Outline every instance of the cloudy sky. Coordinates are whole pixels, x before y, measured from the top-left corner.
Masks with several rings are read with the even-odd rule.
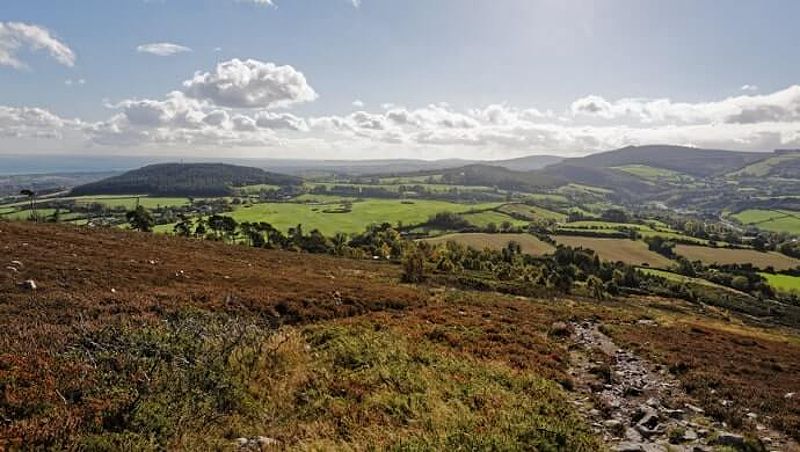
[[[766,151],[800,146],[800,55],[796,35],[800,1],[674,0],[116,0],[1,0],[0,5],[0,154],[144,155],[313,158],[462,158],[493,159],[535,154],[579,155],[634,144],[662,143]]]

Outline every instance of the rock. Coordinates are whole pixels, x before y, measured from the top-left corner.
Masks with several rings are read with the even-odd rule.
[[[280,444],[280,441],[276,439],[264,436],[257,436],[256,441],[260,447],[263,447],[276,446]]]
[[[13,266],[20,268],[24,267],[23,263],[21,261],[17,260],[13,260],[9,263]]]
[[[248,438],[247,438],[242,437],[238,438],[234,441],[237,446],[240,447],[245,447],[249,442]]]
[[[645,450],[641,443],[629,442],[622,442],[613,449],[618,452],[640,452]]]
[[[754,420],[758,418],[758,416],[757,414],[752,412],[748,412],[746,415],[746,417],[752,420]]]
[[[789,392],[784,395],[784,398],[789,399],[793,398],[794,397],[796,393],[794,392]]]
[[[35,281],[31,279],[19,283],[19,287],[25,290],[29,290],[33,291],[37,290],[38,287]]]
[[[13,273],[17,273],[20,271],[15,267],[11,266],[7,266],[6,269],[13,272]]]
[[[642,441],[643,439],[642,435],[639,432],[632,428],[627,428],[625,431],[625,437],[628,441],[638,443]]]
[[[727,432],[720,432],[717,437],[714,441],[714,444],[734,447],[736,448],[743,447],[745,444],[744,436],[736,434]]]
[[[697,414],[703,414],[705,411],[701,408],[691,404],[687,403],[686,402],[685,407]]]
[[[682,440],[686,442],[690,442],[698,440],[698,435],[695,431],[691,429],[688,429],[683,432]]]

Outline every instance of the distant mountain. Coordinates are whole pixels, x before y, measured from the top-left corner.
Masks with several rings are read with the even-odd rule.
[[[551,155],[533,155],[524,157],[512,159],[480,162],[482,164],[494,166],[498,166],[515,171],[531,171],[540,169],[560,162],[565,158]]]
[[[643,165],[675,171],[698,177],[706,177],[724,174],[739,169],[759,160],[763,159],[769,155],[762,152],[741,152],[722,150],[703,149],[679,146],[659,145],[650,145],[646,146],[631,146],[611,151],[592,154],[585,157],[567,159],[555,165],[578,166],[592,168],[610,168],[628,165]]]
[[[233,193],[232,187],[257,184],[294,185],[303,182],[300,178],[269,172],[256,168],[217,163],[166,163],[152,165],[71,189],[73,195],[122,194],[134,194],[168,196],[225,196]]]

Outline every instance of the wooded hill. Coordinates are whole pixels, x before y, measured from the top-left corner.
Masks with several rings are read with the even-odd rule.
[[[294,185],[302,183],[302,178],[267,172],[257,168],[215,163],[193,163],[189,164],[173,163],[151,165],[119,175],[77,187],[72,190],[72,195],[125,194],[138,194],[156,196],[224,196],[233,194],[233,187],[259,184],[284,185]]]

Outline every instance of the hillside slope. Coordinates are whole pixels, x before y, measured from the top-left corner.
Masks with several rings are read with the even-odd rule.
[[[674,171],[700,177],[705,177],[730,172],[766,157],[770,154],[754,152],[738,152],[723,150],[714,150],[694,148],[681,146],[656,145],[631,146],[615,150],[593,154],[581,158],[567,159],[555,166],[564,165],[597,168],[609,168],[627,165],[645,165]]]
[[[778,433],[756,429],[744,409],[757,413],[759,421],[797,436],[800,431],[800,401],[784,395],[793,390],[800,367],[800,345],[795,332],[746,325],[731,315],[679,301],[652,297],[602,300],[567,298],[537,300],[490,293],[398,284],[400,266],[113,230],[0,222],[0,325],[0,449],[175,450],[305,450],[340,449],[599,450],[623,440],[611,427],[596,434],[590,425],[608,420],[583,390],[610,385],[623,407],[645,407],[648,397],[659,396],[658,410],[681,407],[687,401],[702,406],[717,422],[709,425],[709,439],[724,434],[743,444],[746,440],[721,431],[721,421],[744,433],[781,438]],[[671,390],[635,393],[626,386],[646,376],[616,379],[614,371],[662,373],[673,368],[688,394],[671,381]],[[640,355],[621,365],[599,348],[585,351],[587,327],[598,324],[617,343]],[[687,428],[692,418],[661,412],[654,418]],[[641,442],[666,445],[666,431]],[[583,362],[594,372],[572,371]],[[635,410],[615,413],[627,420]],[[606,364],[610,381],[600,382]],[[35,280],[34,291],[20,283]],[[777,449],[793,450],[775,441]]]
[[[299,178],[268,172],[255,168],[216,163],[165,163],[148,166],[95,182],[75,187],[72,191],[72,195],[126,194],[135,194],[161,196],[223,196],[233,194],[232,187],[257,184],[292,185],[302,182]]]

